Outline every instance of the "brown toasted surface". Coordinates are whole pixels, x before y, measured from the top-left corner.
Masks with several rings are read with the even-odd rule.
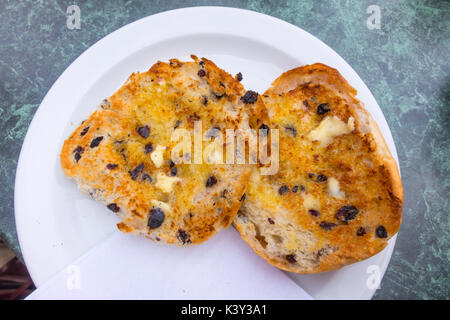
[[[223,132],[227,129],[244,128],[249,125],[253,127],[260,125],[260,119],[265,119],[264,106],[260,98],[253,104],[244,104],[240,99],[245,93],[243,86],[230,75],[205,58],[200,59],[192,55],[194,62],[182,62],[173,58],[170,63],[158,62],[144,73],[133,73],[122,87],[108,99],[85,121],[79,126],[65,142],[61,152],[61,165],[66,175],[74,179],[81,190],[107,205],[109,209],[117,213],[123,220],[118,226],[121,231],[143,235],[154,240],[179,245],[184,245],[201,243],[231,223],[238,209],[249,178],[250,170],[247,165],[226,165],[205,163],[199,164],[170,164],[171,151],[179,141],[171,141],[175,129],[193,130],[195,121],[202,120],[203,134],[213,127]],[[158,224],[156,210],[161,210],[165,215],[161,225],[151,229],[148,224],[152,216],[154,226]],[[185,158],[194,161],[194,154],[184,154]],[[213,175],[216,180],[207,187],[207,182]],[[203,149],[208,146],[210,142],[203,142]],[[195,142],[192,135],[190,147]],[[158,155],[163,157],[163,161],[158,160]]]
[[[244,239],[256,252],[270,263],[285,270],[301,273],[314,273],[332,270],[369,257],[382,250],[393,235],[398,231],[401,221],[403,192],[398,169],[375,123],[356,98],[356,92],[336,70],[322,64],[316,64],[290,70],[276,79],[264,95],[264,101],[269,112],[271,129],[279,129],[280,137],[279,147],[280,168],[277,174],[270,176],[261,176],[258,170],[253,170],[244,203],[234,223]],[[325,103],[320,109],[322,114],[318,114],[318,106]],[[384,235],[382,227],[387,231]]]

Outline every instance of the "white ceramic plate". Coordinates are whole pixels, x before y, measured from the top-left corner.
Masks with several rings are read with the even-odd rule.
[[[63,142],[81,121],[86,118],[101,101],[118,89],[133,71],[146,71],[154,62],[175,57],[186,61],[191,53],[209,58],[232,74],[242,72],[244,76],[243,84],[246,88],[263,92],[277,76],[288,69],[310,63],[321,62],[337,68],[358,91],[358,95],[378,124],[394,157],[398,162],[395,146],[389,129],[381,110],[370,91],[351,67],[334,51],[312,35],[293,25],[269,16],[245,10],[217,7],[198,7],[175,10],[154,15],[127,25],[105,37],[88,49],[70,65],[54,84],[39,107],[30,126],[23,145],[16,174],[15,197],[15,211],[18,234],[22,252],[27,266],[35,284],[39,286],[58,271],[99,242],[115,230],[117,218],[101,205],[81,195],[76,188],[74,183],[65,177],[60,167],[59,154]],[[366,285],[378,274],[382,276],[389,262],[395,242],[395,236],[385,250],[370,259],[345,267],[338,271],[315,275],[289,275],[315,298],[348,299],[370,299],[375,291]]]

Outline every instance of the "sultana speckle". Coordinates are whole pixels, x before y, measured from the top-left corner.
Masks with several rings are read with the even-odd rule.
[[[201,69],[198,71],[198,76],[200,77],[204,77],[206,74],[205,70]]]
[[[318,105],[317,110],[317,114],[322,115],[326,114],[327,113],[332,110],[331,109],[330,106],[326,103],[322,103]]]
[[[137,132],[140,136],[144,138],[148,138],[150,130],[149,126],[147,125],[137,128]]]
[[[79,146],[77,146],[73,151],[73,153],[83,153],[84,151],[83,147]]]
[[[144,148],[144,153],[147,154],[151,153],[154,149],[152,143],[147,143]]]
[[[89,131],[90,127],[88,126],[84,128],[83,129],[80,134],[80,136],[83,136]]]
[[[289,192],[289,188],[285,185],[284,185],[280,187],[278,191],[280,195],[282,195],[288,192]]]
[[[107,164],[106,167],[107,169],[112,170],[116,169],[118,166],[118,164]]]
[[[285,129],[288,132],[292,135],[292,137],[296,138],[297,134],[297,133],[296,129],[292,126],[286,126]]]
[[[320,214],[321,213],[317,210],[313,209],[309,209],[308,212],[309,214],[315,217],[318,217]]]
[[[361,227],[360,226],[357,230],[356,234],[358,235],[356,236],[362,236],[366,234],[366,232],[365,228]]]
[[[323,229],[329,231],[333,228],[337,226],[335,223],[328,222],[324,221],[322,221],[319,226]]]
[[[144,168],[144,164],[142,162],[141,164],[134,168],[133,170],[129,171],[130,175],[132,180],[136,180],[139,175],[141,174]]]
[[[254,91],[250,90],[249,90],[241,97],[241,101],[242,101],[247,104],[252,104],[256,102],[258,97],[258,93]]]
[[[384,226],[381,225],[376,228],[376,236],[380,238],[387,238],[388,236],[387,230],[386,230]]]
[[[143,181],[147,181],[151,183],[152,181],[153,183],[153,180],[151,176],[147,173],[143,173],[141,178]]]
[[[112,204],[108,204],[107,207],[107,208],[115,213],[119,212],[120,211],[120,207],[115,203],[110,203]]]
[[[148,226],[151,229],[155,229],[161,226],[164,221],[165,217],[165,215],[163,211],[159,208],[153,208],[149,211]]]
[[[337,213],[335,214],[335,218],[338,220],[345,222],[355,219],[359,211],[358,210],[355,206],[351,205],[347,205],[338,209]]]
[[[215,176],[211,176],[207,179],[206,186],[207,187],[211,187],[216,184],[217,184],[217,180]]]
[[[103,139],[103,136],[100,136],[95,138],[91,141],[90,148],[94,148],[98,146]]]
[[[296,260],[294,255],[292,254],[288,254],[290,255],[286,255],[285,257],[288,262],[292,263],[296,263]]]
[[[185,230],[179,229],[177,233],[177,237],[180,242],[182,242],[183,245],[187,243],[191,243],[191,239],[190,241],[189,237]]]

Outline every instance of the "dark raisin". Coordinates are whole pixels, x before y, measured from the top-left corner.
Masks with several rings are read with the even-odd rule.
[[[86,127],[81,131],[80,136],[83,136],[89,131],[90,127],[88,126]]]
[[[217,182],[217,178],[216,180],[215,176],[211,176],[207,179],[206,186],[206,187],[210,187],[216,184]]]
[[[320,214],[321,213],[317,210],[313,209],[309,209],[308,212],[309,214],[315,217],[318,217]]]
[[[73,151],[73,153],[83,153],[84,151],[83,147],[80,146],[76,147]]]
[[[355,206],[351,205],[347,205],[338,209],[337,213],[335,214],[335,218],[338,220],[346,222],[351,220],[355,219],[357,214],[358,214],[358,210]]]
[[[292,254],[287,255],[285,256],[286,260],[290,263],[296,263],[296,260],[294,255]]]
[[[273,218],[272,220],[269,216],[268,221],[269,223],[273,225],[274,223]]]
[[[205,70],[201,69],[198,71],[198,76],[200,77],[204,77],[206,74]]]
[[[327,176],[322,174],[319,174],[317,177],[317,181],[320,182],[324,182],[328,180]]]
[[[203,96],[203,104],[205,107],[208,103],[208,100],[206,96]]]
[[[292,126],[287,126],[285,127],[286,131],[288,131],[295,139],[297,135],[297,133],[296,129]]]
[[[242,101],[247,104],[252,104],[256,102],[258,97],[258,93],[254,91],[250,90],[249,89],[241,98]]]
[[[145,173],[141,175],[143,176],[141,177],[143,181],[147,181],[151,183],[153,180],[149,174]]]
[[[81,158],[81,154],[77,152],[78,153],[75,153],[74,157],[77,163]]]
[[[141,164],[139,165],[132,170],[130,171],[129,172],[131,176],[132,180],[136,180],[137,178],[142,172],[144,168],[144,164]]]
[[[239,72],[238,74],[237,72],[236,79],[238,81],[242,81],[243,77],[241,72]]]
[[[106,167],[107,169],[112,170],[116,169],[118,166],[118,164],[107,164]]]
[[[116,213],[120,211],[120,207],[115,203],[110,203],[112,204],[108,204],[107,207],[110,210]]]
[[[376,233],[377,237],[382,238],[387,238],[388,236],[388,234],[384,226],[378,226],[376,229]]]
[[[175,122],[174,129],[177,129],[180,125],[182,122],[179,120],[178,120]]]
[[[286,186],[284,185],[280,187],[278,191],[280,195],[282,195],[288,192],[289,190],[290,189]]]
[[[307,191],[306,190],[305,186],[301,185],[300,186],[300,190],[303,192]]]
[[[165,215],[163,211],[159,208],[153,208],[149,211],[148,226],[150,229],[154,229],[160,227],[163,222],[165,218]]]
[[[267,136],[269,131],[269,126],[263,123],[259,128],[260,132],[261,135],[263,136]]]
[[[144,148],[144,150],[145,154],[149,154],[150,153],[154,150],[152,143],[147,143]]]
[[[148,138],[150,130],[148,126],[147,125],[137,128],[137,132],[140,136],[144,138]]]
[[[358,237],[359,236],[362,236],[366,234],[366,232],[365,228],[361,227],[359,227],[356,233]]]
[[[100,136],[95,138],[91,141],[90,148],[94,148],[98,146],[103,139],[103,136]]]
[[[295,193],[297,192],[299,187],[298,186],[294,186],[292,189],[292,192]]]
[[[200,60],[199,65],[203,67],[205,63],[203,62],[205,61],[201,61]]]
[[[323,221],[322,221],[319,226],[325,230],[330,231],[332,228],[336,227],[336,224],[334,223]]]
[[[176,165],[175,164],[172,160],[168,160],[168,161],[170,168],[172,168]]]
[[[312,179],[313,178],[317,175],[313,173],[308,173],[308,177]]]
[[[322,115],[323,115],[329,112],[331,109],[327,103],[322,103],[318,105],[317,110],[317,114]]]
[[[246,194],[244,193],[241,198],[240,200],[241,202],[245,200],[246,198]]]
[[[177,167],[173,167],[172,169],[171,167],[170,174],[172,176],[176,176],[177,174]]]
[[[188,235],[184,230],[180,229],[179,228],[177,235],[177,237],[182,244],[191,243],[191,240],[188,239]]]

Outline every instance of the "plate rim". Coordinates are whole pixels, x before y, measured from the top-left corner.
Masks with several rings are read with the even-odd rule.
[[[330,54],[341,63],[345,66],[347,72],[352,73],[360,83],[362,87],[369,95],[376,108],[380,112],[385,123],[383,123],[384,130],[382,132],[386,140],[392,140],[392,148],[388,147],[397,164],[400,172],[400,167],[395,142],[382,110],[376,101],[370,90],[352,67],[336,52],[321,40],[303,29],[286,21],[280,19],[269,15],[246,9],[218,6],[195,6],[193,7],[180,8],[161,12],[138,19],[123,26],[104,36],[84,51],[75,59],[74,59],[56,80],[45,95],[42,101],[34,114],[26,133],[22,145],[17,163],[15,179],[14,200],[14,211],[16,228],[20,247],[22,252],[23,258],[33,279],[38,271],[33,267],[28,267],[33,264],[30,263],[23,245],[25,236],[21,229],[20,214],[18,214],[21,208],[19,196],[21,192],[24,179],[22,174],[25,158],[24,154],[29,145],[31,140],[30,136],[40,118],[44,106],[57,89],[74,69],[78,63],[79,64],[90,55],[100,48],[105,43],[134,27],[138,27],[140,24],[151,23],[151,20],[160,17],[179,14],[188,14],[211,11],[241,14],[255,17],[280,26],[290,28],[293,32],[300,33],[322,46],[325,46]],[[385,258],[381,267],[381,280],[382,280],[392,256],[398,233],[390,239],[388,244],[384,250]],[[361,299],[371,299],[376,290],[367,290],[361,295]]]

